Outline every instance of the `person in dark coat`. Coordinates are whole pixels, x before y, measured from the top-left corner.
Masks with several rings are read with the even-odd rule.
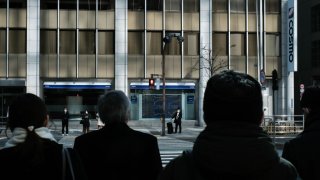
[[[282,157],[290,161],[297,169],[300,175],[303,180],[311,180],[320,179],[320,131],[320,86],[312,86],[306,88],[304,92],[300,101],[300,105],[304,112],[305,117],[304,130],[295,138],[285,143],[283,151]]]
[[[67,180],[73,179],[67,162],[64,170],[63,167],[63,145],[57,143],[55,139],[46,126],[48,119],[47,110],[43,101],[38,96],[28,93],[17,96],[9,107],[9,116],[7,124],[7,128],[13,133],[5,144],[4,148],[0,150],[0,164],[1,174],[0,179],[18,180],[22,179],[43,180],[58,180],[63,178],[63,171],[65,172],[64,179]],[[86,174],[81,166],[81,162],[75,151],[71,149],[68,150],[72,162],[75,178],[79,180],[86,179]]]
[[[177,133],[178,127],[179,129],[179,133],[181,133],[181,127],[182,129],[181,125],[182,121],[181,122],[182,116],[182,114],[180,108],[176,108],[178,109],[173,113],[172,118],[172,119],[175,124],[175,129],[174,133]]]
[[[65,106],[64,111],[62,117],[62,135],[68,135],[69,129],[68,127],[69,123],[69,113],[66,107]]]
[[[171,161],[164,169],[160,176],[159,180],[171,180],[220,179],[227,180],[231,179],[252,180],[295,180],[298,176],[295,167],[288,161],[279,156],[271,139],[263,130],[260,126],[263,119],[262,97],[261,88],[259,82],[249,75],[232,71],[224,71],[211,77],[207,83],[204,95],[203,107],[204,119],[206,126],[204,130],[200,133],[195,142],[192,150],[186,151],[180,156]]]
[[[130,114],[130,105],[127,96],[121,91],[114,90],[116,91],[110,91],[99,98],[98,105],[98,112],[102,121],[105,125],[104,127],[98,130],[87,133],[77,137],[74,144],[74,149],[78,151],[83,162],[89,179],[93,180],[100,179],[116,180],[129,179],[148,180],[156,180],[162,168],[162,165],[157,140],[153,135],[137,131],[130,128],[127,124]]]
[[[90,117],[88,111],[86,110],[83,115],[82,118],[83,133],[84,134],[89,132],[90,128]]]

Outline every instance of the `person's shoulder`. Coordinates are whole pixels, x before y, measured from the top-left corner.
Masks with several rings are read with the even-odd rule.
[[[76,141],[86,141],[88,139],[94,139],[99,137],[103,135],[101,135],[101,130],[93,130],[95,131],[91,131],[87,133],[83,134],[80,135],[75,138]]]
[[[145,132],[143,132],[136,130],[132,129],[132,135],[133,133],[136,137],[145,139],[154,140],[154,141],[158,139],[153,135]]]
[[[4,158],[8,158],[10,154],[11,154],[15,151],[16,147],[8,147],[10,148],[6,148],[0,149],[0,160],[3,160]]]
[[[295,179],[299,176],[298,175],[297,171],[294,165],[289,161],[281,157],[280,156],[279,162],[274,168],[273,174],[277,176],[281,176],[285,179]]]

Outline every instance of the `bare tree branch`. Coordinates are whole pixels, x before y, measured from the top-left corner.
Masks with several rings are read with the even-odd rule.
[[[191,76],[192,72],[202,70],[205,72],[207,77],[209,78],[216,73],[228,67],[228,65],[227,61],[224,60],[219,57],[218,50],[217,52],[211,51],[213,50],[205,47],[201,48],[201,53],[200,58],[204,62],[200,63],[200,60],[195,63],[192,67],[190,71],[190,72],[186,75]]]

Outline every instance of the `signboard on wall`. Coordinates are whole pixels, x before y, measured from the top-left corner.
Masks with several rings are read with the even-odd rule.
[[[287,58],[288,56],[287,61],[288,72],[293,72],[297,71],[297,12],[298,14],[297,7],[297,0],[288,0],[287,19]]]

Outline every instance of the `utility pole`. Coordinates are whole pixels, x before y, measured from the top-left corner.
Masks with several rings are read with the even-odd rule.
[[[179,43],[179,47],[181,50],[181,45],[184,40],[184,39],[182,36],[174,34],[169,34],[171,35],[165,35],[165,37],[163,39],[164,44],[162,50],[162,75],[163,83],[162,87],[163,89],[162,94],[162,98],[163,102],[162,109],[163,110],[161,120],[162,125],[162,129],[161,136],[165,136],[165,127],[166,109],[166,92],[165,81],[166,83],[165,76],[165,55],[168,49],[167,44],[171,42],[171,38],[174,37],[176,37]]]

